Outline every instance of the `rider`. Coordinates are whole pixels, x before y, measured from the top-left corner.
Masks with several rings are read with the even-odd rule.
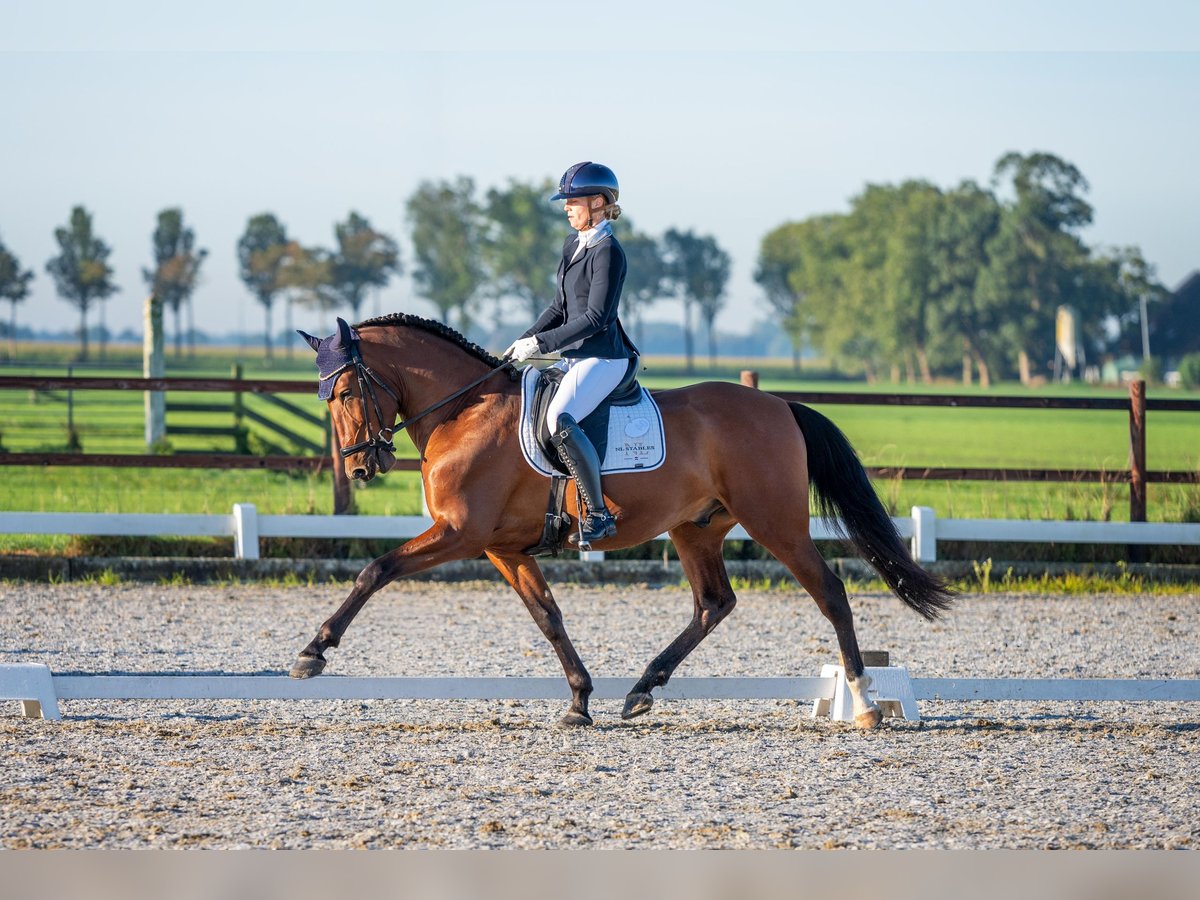
[[[616,522],[605,504],[601,486],[600,462],[595,448],[578,424],[618,386],[638,352],[618,320],[618,306],[626,269],[626,257],[609,224],[620,216],[618,181],[611,168],[588,160],[566,170],[551,201],[563,199],[569,224],[578,233],[566,239],[558,269],[556,297],[535,323],[505,351],[505,357],[521,362],[538,353],[560,352],[562,359],[554,365],[564,373],[546,416],[554,432],[551,440],[576,483],[589,512],[581,524],[581,541],[587,544],[616,534]]]

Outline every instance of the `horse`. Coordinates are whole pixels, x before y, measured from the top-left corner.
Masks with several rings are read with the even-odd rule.
[[[667,452],[663,466],[651,471],[603,476],[603,493],[618,522],[617,535],[595,544],[594,550],[613,550],[638,545],[668,533],[693,591],[693,616],[676,638],[652,660],[624,699],[623,720],[646,714],[652,707],[654,688],[665,685],[681,662],[735,608],[736,600],[723,560],[724,537],[737,523],[786,567],[815,601],[835,632],[851,695],[856,727],[878,727],[883,715],[871,697],[844,584],[828,566],[809,535],[811,487],[820,513],[832,519],[903,603],[930,621],[949,608],[955,595],[946,583],[914,563],[848,440],[828,418],[807,407],[737,383],[707,382],[654,393],[664,424]],[[517,370],[440,322],[398,312],[350,326],[338,318],[339,332],[325,340],[300,332],[318,354],[320,396],[326,399],[348,477],[366,483],[394,465],[393,431],[405,427],[420,454],[422,480],[432,524],[425,532],[366,565],[346,598],[299,655],[289,674],[297,679],[317,676],[368,599],[389,582],[453,561],[487,557],[519,597],[554,650],[564,670],[572,698],[560,725],[591,726],[588,705],[593,683],[564,626],[563,617],[537,561],[526,552],[542,538],[549,482],[523,459],[517,431],[522,402]],[[568,490],[568,514],[579,516],[578,499]]]

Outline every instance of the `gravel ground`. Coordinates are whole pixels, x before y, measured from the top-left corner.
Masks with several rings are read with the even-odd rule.
[[[921,723],[890,721],[871,734],[809,717],[807,704],[787,702],[659,702],[648,716],[624,724],[617,701],[593,702],[594,729],[564,730],[554,726],[564,704],[548,702],[64,702],[62,723],[23,719],[15,702],[0,704],[0,847],[1194,847],[1200,845],[1200,797],[1195,772],[1200,726],[1199,704],[923,703]],[[283,672],[343,597],[343,587],[182,587],[0,584],[0,663],[45,662],[56,672],[168,671]],[[889,595],[865,594],[853,600],[861,645],[887,650],[915,676],[1200,677],[1200,597],[968,595],[942,623],[927,624]],[[409,583],[390,587],[371,601],[332,656],[329,672],[344,675],[560,675],[557,661],[515,596],[500,585]],[[804,594],[743,591],[738,608],[679,670],[679,675],[814,675],[837,655],[832,630]],[[676,634],[690,615],[690,593],[678,588],[559,588],[567,627],[593,675],[634,675]]]

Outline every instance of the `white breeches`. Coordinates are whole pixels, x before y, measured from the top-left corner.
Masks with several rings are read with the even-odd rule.
[[[628,359],[580,358],[564,358],[553,366],[565,372],[560,385],[548,408],[547,419],[553,429],[557,429],[558,417],[568,413],[578,423],[596,408],[620,382],[626,371],[629,363]]]

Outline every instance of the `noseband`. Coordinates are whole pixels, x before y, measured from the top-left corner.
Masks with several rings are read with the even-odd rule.
[[[412,423],[446,405],[480,384],[496,373],[510,366],[510,362],[506,359],[499,365],[449,396],[393,427],[386,427],[374,385],[378,385],[396,401],[398,419],[400,410],[400,398],[362,359],[358,339],[350,342],[349,360],[327,375],[318,377],[320,381],[336,380],[342,372],[353,368],[358,381],[366,440],[340,450],[343,459],[366,449],[386,450],[394,454],[395,448],[392,437],[396,432],[406,429]],[[367,401],[368,393],[380,428],[375,437],[371,437],[369,410]]]

